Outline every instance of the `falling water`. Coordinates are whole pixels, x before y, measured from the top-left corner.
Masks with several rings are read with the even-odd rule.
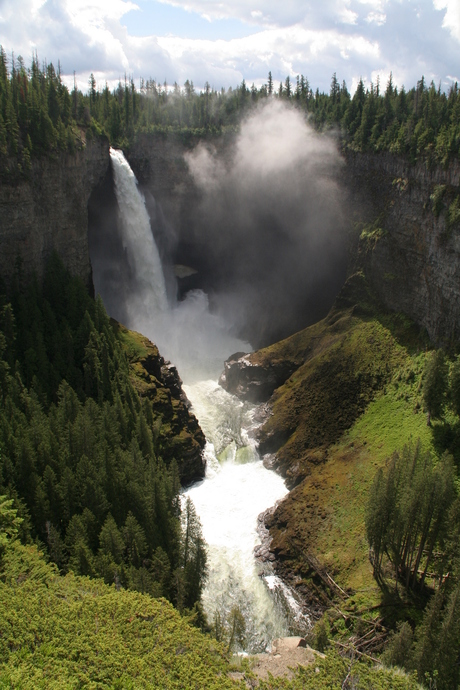
[[[157,312],[163,312],[167,309],[166,288],[158,250],[151,231],[149,218],[144,201],[137,187],[137,180],[122,152],[111,148],[110,153],[113,167],[115,188],[121,220],[121,227],[123,239],[123,245],[131,271],[136,277],[136,292],[131,295],[128,310],[130,317],[135,318],[136,314],[143,313],[153,314]]]
[[[236,604],[246,620],[246,650],[252,652],[266,650],[273,638],[287,634],[301,624],[299,609],[282,583],[265,564],[263,573],[254,558],[254,548],[259,541],[256,528],[258,515],[286,494],[287,490],[280,476],[266,469],[257,453],[253,439],[255,406],[243,403],[222,389],[217,382],[224,361],[232,352],[251,349],[250,345],[231,336],[221,319],[209,312],[207,297],[202,291],[193,291],[180,303],[168,308],[161,264],[143,199],[139,192],[134,175],[122,153],[111,148],[117,199],[121,217],[124,246],[127,258],[135,272],[135,290],[127,298],[126,310],[129,316],[128,326],[145,334],[155,342],[164,356],[175,363],[184,382],[184,388],[208,441],[205,450],[207,468],[206,479],[189,488],[186,493],[192,498],[201,521],[208,548],[209,575],[203,597],[204,608],[211,623],[217,611],[224,620]],[[101,293],[104,300],[104,282],[99,280]]]

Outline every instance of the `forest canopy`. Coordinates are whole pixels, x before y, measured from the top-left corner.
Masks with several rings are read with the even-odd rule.
[[[38,542],[61,571],[100,577],[107,583],[167,598],[181,610],[192,609],[200,598],[206,571],[206,550],[198,518],[188,504],[182,515],[178,466],[162,430],[163,421],[150,398],[139,394],[133,385],[126,350],[114,323],[109,320],[100,297],[92,300],[80,278],[71,277],[55,254],[50,260],[41,286],[37,281],[22,283],[19,269],[12,291],[0,293],[0,493],[11,498],[23,521],[20,534],[24,542]]]
[[[177,137],[187,146],[200,138],[217,136],[235,130],[244,114],[268,98],[278,98],[302,110],[310,122],[320,131],[333,129],[339,132],[345,148],[355,151],[388,151],[408,157],[412,162],[423,157],[430,163],[446,165],[458,154],[460,146],[460,98],[458,84],[454,82],[446,94],[432,82],[428,85],[423,76],[409,91],[395,86],[391,75],[384,88],[379,82],[365,86],[361,79],[353,96],[349,93],[346,83],[333,74],[329,93],[314,91],[306,75],[288,76],[276,90],[270,72],[266,83],[259,88],[247,85],[245,80],[234,88],[216,90],[207,82],[202,90],[197,91],[188,79],[183,86],[162,84],[153,79],[140,79],[137,86],[132,77],[126,77],[112,90],[105,84],[98,84],[91,73],[86,94],[75,87],[70,91],[63,82],[60,65],[41,64],[35,54],[29,68],[21,57],[9,57],[0,47],[0,154],[16,161],[15,166],[10,162],[3,174],[16,170],[21,174],[30,169],[31,158],[63,151],[73,152],[84,145],[85,139],[94,135],[105,135],[117,147],[129,146],[140,134]]]

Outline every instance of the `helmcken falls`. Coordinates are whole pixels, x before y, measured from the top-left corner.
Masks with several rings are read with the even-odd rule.
[[[274,638],[302,631],[307,623],[290,592],[273,573],[270,565],[257,563],[253,548],[261,541],[257,531],[257,516],[285,496],[287,491],[281,476],[265,468],[257,452],[253,438],[256,406],[242,402],[222,389],[217,383],[225,359],[234,352],[251,350],[251,346],[232,336],[221,319],[209,311],[206,293],[196,290],[188,293],[183,301],[168,305],[159,252],[155,244],[144,200],[138,189],[134,175],[122,152],[111,149],[111,155],[124,251],[132,278],[129,289],[125,295],[124,313],[127,326],[144,334],[157,344],[162,355],[176,366],[183,381],[185,391],[207,439],[205,454],[207,462],[206,479],[186,489],[184,493],[192,499],[203,528],[203,535],[208,545],[208,576],[203,596],[204,608],[210,625],[218,614],[223,621],[237,605],[246,622],[245,652],[259,652],[267,649]],[[110,287],[104,283],[104,275],[93,265],[95,287],[104,300]]]

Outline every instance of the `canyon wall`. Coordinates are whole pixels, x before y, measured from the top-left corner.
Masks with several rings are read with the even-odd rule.
[[[208,287],[208,278],[212,282],[212,263],[209,259],[210,251],[203,244],[203,236],[200,231],[199,210],[201,195],[194,181],[184,156],[191,148],[172,138],[156,137],[141,135],[125,154],[137,178],[139,186],[145,197],[146,205],[150,215],[157,245],[162,256],[176,264],[184,264],[198,271],[199,275],[195,280],[184,281],[184,287]]]
[[[361,216],[362,222],[356,224],[356,235],[359,239],[355,246],[353,261],[355,267],[363,269],[371,285],[385,306],[393,311],[402,311],[426,329],[431,340],[443,346],[460,337],[460,228],[458,222],[448,222],[448,208],[460,194],[460,161],[453,161],[448,168],[429,167],[424,161],[411,166],[407,161],[387,153],[377,154],[352,154],[347,157],[347,177],[356,212],[355,221]]]
[[[389,153],[374,154],[346,153],[343,180],[349,192],[350,226],[350,273],[361,268],[376,294],[389,310],[403,312],[426,329],[431,340],[443,346],[460,337],[460,229],[458,223],[449,225],[447,220],[449,207],[460,194],[460,162],[455,160],[445,170],[439,166],[429,166],[424,160],[412,166],[409,161]],[[174,245],[172,252],[177,263],[190,264],[201,272],[202,285],[206,288],[206,278],[213,282],[213,266],[207,264],[210,249],[201,246],[198,214],[200,196],[183,158],[184,148],[181,143],[143,138],[130,150],[128,157],[142,188],[147,191],[146,199],[149,206],[149,191],[161,206],[170,224]]]
[[[47,260],[53,250],[57,252],[70,272],[81,277],[87,285],[91,285],[91,267],[88,246],[88,202],[93,189],[102,181],[109,167],[109,147],[106,138],[94,138],[74,154],[58,154],[33,160],[30,172],[12,184],[0,184],[0,274],[7,284],[13,277],[18,258],[20,259],[22,275],[26,278],[34,273],[40,278]]]
[[[413,165],[389,153],[375,154],[349,153],[346,158],[343,178],[349,191],[351,212],[350,227],[354,225],[350,262],[353,269],[361,268],[379,297],[388,309],[405,313],[425,328],[433,342],[444,344],[460,336],[460,236],[458,224],[447,224],[448,207],[460,192],[460,165],[457,160],[445,170],[439,167],[430,168],[423,162]],[[96,209],[101,188],[112,185],[107,139],[95,138],[74,155],[64,154],[33,161],[29,175],[10,185],[3,183],[0,187],[0,274],[7,283],[14,273],[17,257],[21,258],[23,275],[28,276],[34,272],[40,277],[51,250],[57,250],[68,269],[91,285],[91,267],[88,246],[88,205]],[[209,248],[203,247],[199,221],[200,195],[183,156],[188,147],[175,140],[143,136],[127,151],[127,157],[138,179],[156,229],[156,239],[162,254],[167,255],[172,263],[190,265],[199,273],[185,280],[183,288],[200,287],[208,291],[218,279]],[[109,203],[103,214],[107,219],[113,201]],[[100,214],[92,233],[102,221]],[[111,217],[116,218],[116,209],[112,208]]]

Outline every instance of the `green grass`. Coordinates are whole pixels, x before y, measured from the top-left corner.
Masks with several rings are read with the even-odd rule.
[[[273,415],[262,430],[262,439],[278,440],[277,461],[288,477],[299,482],[277,509],[271,521],[272,547],[290,571],[296,574],[300,588],[305,586],[314,600],[327,606],[329,597],[338,595],[336,591],[325,586],[312,559],[364,608],[370,608],[382,602],[382,594],[373,578],[365,532],[365,512],[369,490],[376,472],[396,450],[420,438],[424,447],[438,453],[442,451],[441,435],[449,432],[438,422],[429,427],[422,403],[422,378],[426,354],[426,336],[405,315],[384,313],[370,292],[362,275],[357,273],[347,283],[328,317],[284,344],[287,351],[298,357],[303,350],[304,362],[272,398]],[[279,360],[284,343],[279,343],[268,353],[259,353],[258,357],[266,366],[274,353]]]
[[[111,324],[115,331],[123,346],[123,348],[130,362],[137,361],[146,357],[147,357],[152,347],[156,350],[156,346],[152,346],[146,337],[134,331],[129,330],[121,324],[112,319],[111,320]]]
[[[427,418],[422,409],[421,378],[425,359],[424,353],[407,358],[403,366],[396,367],[391,381],[379,395],[368,406],[364,413],[344,436],[342,443],[359,443],[367,445],[367,452],[373,455],[377,465],[392,454],[396,450],[400,449],[411,440],[420,439],[424,447],[434,450],[432,431],[427,425]]]
[[[408,357],[405,362],[394,370],[392,381],[385,388],[367,407],[363,414],[329,451],[329,461],[321,471],[321,477],[326,484],[328,497],[326,505],[330,519],[317,531],[316,550],[322,555],[321,560],[335,572],[338,581],[343,588],[355,591],[364,588],[375,589],[376,596],[380,596],[372,578],[372,569],[368,559],[368,546],[365,537],[364,517],[369,489],[378,467],[383,466],[390,456],[405,445],[420,439],[424,448],[434,450],[433,432],[427,425],[426,414],[422,411],[420,384],[425,354]]]

